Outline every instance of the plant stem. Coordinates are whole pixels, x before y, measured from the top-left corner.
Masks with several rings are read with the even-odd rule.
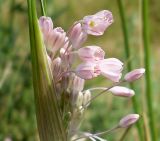
[[[132,126],[131,126],[127,128],[123,134],[119,141],[124,141],[124,140],[126,137]]]
[[[40,0],[41,12],[43,16],[46,16],[46,1],[44,0]]]
[[[153,99],[152,98],[153,93],[152,95],[151,77],[151,71],[150,66],[151,68],[150,59],[150,54],[149,37],[149,28],[148,24],[149,24],[148,18],[149,10],[148,11],[149,1],[147,0],[142,0],[142,21],[143,29],[142,27],[143,38],[144,54],[144,58],[146,73],[145,77],[146,79],[145,78],[146,88],[146,97],[148,112],[148,117],[150,118],[149,120],[150,130],[152,141],[157,141],[156,134],[156,132],[154,120],[154,114],[152,104]]]
[[[30,36],[31,52],[32,61],[33,81],[34,91],[36,107],[36,112],[37,122],[40,139],[42,141],[55,141],[59,140],[60,141],[66,141],[67,137],[66,133],[64,129],[62,118],[59,107],[56,92],[55,93],[53,78],[49,67],[47,58],[46,49],[44,46],[40,29],[38,23],[37,15],[36,10],[36,1],[34,0],[28,0],[28,5],[29,25]]]
[[[119,10],[121,21],[122,28],[123,32],[124,42],[125,51],[126,59],[129,59],[131,57],[130,53],[129,38],[128,32],[126,19],[123,5],[122,0],[117,0]],[[132,100],[134,110],[136,113],[140,113],[140,111],[138,103],[136,97],[133,97]],[[137,127],[139,135],[140,140],[143,141],[143,134],[142,127],[140,122],[137,122]],[[130,71],[132,70],[132,65],[130,61],[127,64],[127,70]],[[131,89],[134,89],[134,86],[131,82],[130,85]]]

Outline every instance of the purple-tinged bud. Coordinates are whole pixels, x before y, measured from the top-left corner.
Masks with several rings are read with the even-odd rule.
[[[91,79],[98,76],[99,74],[100,76],[100,70],[97,64],[88,62],[81,64],[77,67],[76,71],[76,75],[83,79]]]
[[[122,73],[121,73],[123,69],[123,63],[119,60],[115,58],[107,58],[109,59],[105,59],[98,62],[100,69],[102,75],[111,80],[115,82],[119,82],[119,81],[121,77]]]
[[[73,80],[73,85],[72,86],[74,90],[78,91],[82,91],[84,87],[84,81],[85,83],[84,79],[81,78],[75,75],[74,79]]]
[[[50,32],[53,28],[53,23],[51,18],[49,17],[47,17],[43,16],[39,18],[39,23],[41,30],[43,34],[44,40],[46,41]]]
[[[84,42],[85,42],[87,38],[87,34],[83,31],[82,30],[81,24],[79,23],[75,23],[68,33],[69,40],[71,41],[72,45],[73,48],[77,49],[81,47]]]
[[[111,12],[107,10],[103,10],[93,15],[85,16],[82,21],[82,27],[85,32],[89,34],[97,36],[102,35],[103,35],[103,34],[107,27],[111,25],[113,22],[113,17]]]
[[[120,128],[124,128],[128,127],[137,122],[140,116],[137,114],[130,114],[124,117],[120,120],[119,125]]]
[[[74,74],[72,74],[71,76],[70,74],[69,80],[68,89],[71,90],[71,91],[73,94],[74,95],[83,90],[85,81],[83,81],[85,80],[81,78]]]
[[[88,90],[87,89],[84,93],[83,100],[83,106],[85,106],[85,107],[89,106],[91,98],[91,92]]]
[[[63,66],[69,67],[68,66],[73,63],[74,59],[76,54],[70,52],[72,52],[72,47],[71,46],[67,48],[64,47],[60,49],[60,55],[63,61]],[[67,45],[66,46],[69,44],[67,43],[66,42]]]
[[[145,72],[145,69],[143,68],[139,68],[141,69],[136,69],[126,74],[124,78],[126,81],[131,82],[136,80],[142,77]]]
[[[135,95],[135,92],[132,90],[128,88],[120,86],[116,86],[108,90],[113,94],[113,95],[123,97],[131,97]]]
[[[81,48],[77,51],[79,56],[81,60],[86,61],[96,61],[103,60],[105,55],[105,53],[100,47],[96,46],[88,46]]]
[[[48,45],[51,49],[52,53],[54,53],[55,54],[57,50],[63,47],[64,47],[65,44],[66,34],[62,28],[60,27],[56,27],[58,28],[54,28],[50,33],[48,40]]]
[[[55,78],[60,79],[60,76],[62,72],[62,68],[61,64],[62,66],[62,61],[60,57],[58,57],[54,59],[52,63],[52,71]]]

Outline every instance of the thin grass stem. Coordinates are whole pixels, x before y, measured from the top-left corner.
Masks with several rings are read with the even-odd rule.
[[[117,0],[117,2],[119,10],[121,22],[123,33],[124,41],[125,53],[126,59],[129,59],[131,57],[130,53],[129,38],[127,26],[126,18],[124,10],[124,6],[123,5],[122,0]],[[137,97],[133,97],[132,100],[134,110],[136,113],[140,113],[140,110],[137,99],[135,98]],[[137,122],[137,127],[140,140],[143,141],[143,133],[142,126],[140,122]],[[127,70],[130,71],[132,70],[132,64],[130,60],[127,64]],[[132,89],[134,89],[134,87],[133,83],[130,83],[131,90]]]
[[[148,111],[148,115],[149,119],[150,130],[152,141],[157,141],[156,132],[156,130],[154,120],[154,115],[152,102],[153,100],[152,96],[153,96],[152,90],[151,77],[151,65],[150,60],[151,56],[150,54],[149,31],[149,8],[148,10],[149,6],[149,1],[147,0],[142,0],[142,31],[143,40],[144,54],[144,60],[146,72],[145,78],[146,90],[146,99]]]
[[[46,16],[46,1],[44,0],[40,0],[41,13],[43,16]]]

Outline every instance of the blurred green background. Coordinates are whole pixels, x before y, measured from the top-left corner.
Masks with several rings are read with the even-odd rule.
[[[9,137],[13,141],[34,141],[38,140],[37,136],[35,112],[33,89],[32,84],[31,63],[29,41],[27,6],[27,1],[21,0],[0,0],[0,141],[8,141]],[[126,60],[121,22],[120,17],[117,0],[80,0],[82,1],[74,0],[47,0],[47,15],[52,17],[54,21],[54,26],[60,26],[67,30],[72,25],[74,21],[81,19],[86,15],[93,14],[103,9],[107,9],[113,12],[114,22],[106,31],[104,35],[99,37],[92,37],[91,35],[85,45],[100,45],[106,52],[106,57],[115,57],[121,59],[126,65],[130,60],[134,68],[144,67],[144,53],[142,39],[142,25],[141,14],[142,8],[141,0],[123,0],[126,17],[128,32],[131,54],[130,58]],[[104,94],[93,102],[86,113],[80,129],[91,132],[102,131],[111,128],[118,123],[120,118],[129,113],[133,113],[133,108],[131,99],[118,98],[108,94]],[[159,86],[160,82],[160,36],[160,16],[159,12],[160,6],[160,1],[156,0],[149,1],[149,27],[150,33],[149,38],[151,51],[150,63],[151,61],[151,77],[152,95],[153,97],[152,102],[156,128],[159,141],[160,141],[160,136],[158,133],[158,129],[160,132],[160,121],[159,123],[160,115],[159,105],[160,97],[160,90]],[[150,117],[147,115],[146,96],[144,79],[135,82],[135,91],[142,117],[143,128],[147,141],[150,141],[149,136],[149,130],[148,121]],[[87,82],[86,88],[98,86],[107,86],[111,83],[103,78],[98,78]],[[140,141],[138,137],[138,132],[135,125],[129,132],[126,137],[126,141]],[[110,141],[118,141],[125,130],[119,130],[105,137]],[[127,69],[125,65],[124,74]]]

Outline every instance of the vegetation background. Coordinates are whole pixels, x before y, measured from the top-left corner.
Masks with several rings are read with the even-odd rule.
[[[0,0],[0,141],[6,141],[5,139],[10,138],[14,141],[34,141],[38,140],[36,126],[34,99],[32,83],[31,64],[28,27],[27,2],[23,0]],[[106,52],[106,57],[117,57],[125,63],[124,73],[127,71],[127,64],[131,61],[133,68],[144,67],[145,52],[143,46],[142,21],[142,11],[143,5],[141,0],[136,0],[132,1],[128,0],[123,0],[123,9],[126,16],[126,23],[128,31],[128,35],[130,51],[130,58],[126,59],[125,55],[126,53],[122,25],[124,21],[121,21],[118,3],[118,0],[97,0],[99,1],[91,0],[47,0],[47,15],[52,17],[54,21],[54,26],[60,26],[67,30],[72,25],[74,21],[81,19],[86,15],[93,14],[103,9],[107,9],[113,12],[114,22],[106,31],[104,35],[100,37],[95,37],[89,36],[89,39],[86,45],[93,44],[101,46]],[[100,97],[91,104],[89,109],[86,113],[80,129],[92,132],[102,131],[111,128],[116,125],[120,118],[129,113],[133,113],[135,109],[131,99],[126,99],[114,97],[105,93],[104,95]],[[160,82],[160,32],[160,16],[159,12],[160,6],[160,1],[156,0],[149,1],[148,26],[147,31],[149,27],[149,37],[150,57],[149,57],[151,72],[151,80],[152,98],[150,102],[153,110],[155,127],[158,141],[160,141],[160,134],[157,133],[160,131],[160,121],[159,123],[160,115],[159,105],[160,97],[160,90],[159,86]],[[142,129],[145,138],[144,141],[157,141],[152,138],[149,125],[150,117],[148,114],[147,93],[145,86],[145,79],[140,80],[135,82],[134,85],[136,93],[137,106],[140,110],[139,114],[143,117],[139,120],[142,124],[141,131]],[[88,82],[86,87],[103,86],[107,86],[111,83],[103,78],[98,78]],[[125,141],[141,141],[139,137],[137,128],[134,125],[127,135]],[[119,130],[105,137],[110,141],[118,141],[124,133],[125,130]]]

